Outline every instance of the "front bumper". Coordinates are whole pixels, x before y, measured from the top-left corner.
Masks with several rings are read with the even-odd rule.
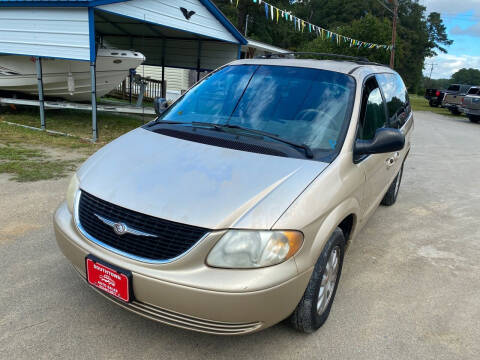
[[[195,265],[193,260],[187,258],[195,255],[189,255],[168,264],[145,264],[113,253],[92,242],[79,233],[67,207],[64,202],[56,212],[54,218],[54,225],[57,242],[61,250],[81,276],[85,279],[85,256],[92,254],[108,263],[131,271],[134,301],[128,304],[119,301],[103,293],[106,297],[127,309],[148,318],[178,327],[207,333],[227,335],[244,334],[257,331],[273,325],[288,317],[294,310],[303,295],[311,275],[313,268],[299,274],[293,258],[286,262],[269,268],[246,270],[219,269],[208,267],[204,263]],[[208,251],[212,244],[205,244],[204,249],[200,246],[190,253]],[[278,273],[284,274],[279,278]]]

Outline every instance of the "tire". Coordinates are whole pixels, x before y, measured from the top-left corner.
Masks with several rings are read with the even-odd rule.
[[[455,108],[450,108],[449,111],[454,115],[459,115],[461,114],[460,111],[459,111]]]
[[[390,206],[394,204],[396,202],[398,195],[400,187],[403,174],[403,172],[404,164],[403,163],[397,175],[390,186],[381,202],[382,205],[386,206]]]
[[[429,106],[432,107],[438,107],[438,104],[435,100],[431,99],[429,101]]]
[[[480,116],[470,115],[469,116],[469,120],[474,123],[476,123],[480,122]]]
[[[338,285],[341,273],[343,262],[345,247],[345,238],[341,228],[336,228],[323,250],[315,265],[312,275],[302,298],[293,313],[288,320],[291,326],[300,332],[311,333],[315,331],[323,325],[328,318]],[[336,255],[337,260],[335,264],[331,263],[334,251]],[[326,301],[320,305],[320,310],[318,310],[320,298]],[[327,270],[336,267],[336,274]],[[323,296],[319,293],[323,288]],[[323,280],[327,282],[322,285]],[[330,281],[327,280],[330,276]]]

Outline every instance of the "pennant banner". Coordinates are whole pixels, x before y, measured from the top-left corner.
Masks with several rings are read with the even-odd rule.
[[[309,33],[313,32],[323,39],[327,39],[336,42],[339,47],[343,43],[347,44],[351,47],[374,49],[379,49],[392,50],[392,45],[383,45],[365,42],[332,32],[302,19],[298,18],[286,10],[282,10],[262,0],[251,0],[256,4],[260,5],[263,3],[266,18],[277,23],[279,22],[279,19],[285,19],[285,21],[290,21],[294,27],[295,31],[306,32],[307,28]],[[236,7],[238,7],[239,0],[236,0]],[[233,0],[229,1],[233,4]]]

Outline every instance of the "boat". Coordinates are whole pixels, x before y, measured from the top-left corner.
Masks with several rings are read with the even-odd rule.
[[[52,98],[61,98],[71,101],[91,101],[91,80],[90,65],[88,61],[79,61],[50,58],[42,58],[43,87],[45,97]],[[144,55],[136,51],[100,48],[97,53],[96,68],[96,91],[97,97],[102,97],[111,91],[129,75],[129,70],[137,68],[145,59]],[[35,57],[8,55],[0,55],[0,91],[38,95],[37,78]]]

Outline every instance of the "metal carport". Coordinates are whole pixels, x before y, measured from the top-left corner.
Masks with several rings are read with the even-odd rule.
[[[92,90],[92,140],[97,141],[96,101],[95,90],[95,70],[96,52],[99,46],[105,45],[122,48],[134,49],[143,53],[147,59],[145,63],[149,65],[185,68],[200,71],[211,70],[240,56],[241,45],[245,45],[247,41],[210,0],[69,0],[0,0],[0,53],[31,56],[36,58],[39,86],[40,113],[42,128],[45,128],[41,73],[41,57],[70,59],[90,62]]]

